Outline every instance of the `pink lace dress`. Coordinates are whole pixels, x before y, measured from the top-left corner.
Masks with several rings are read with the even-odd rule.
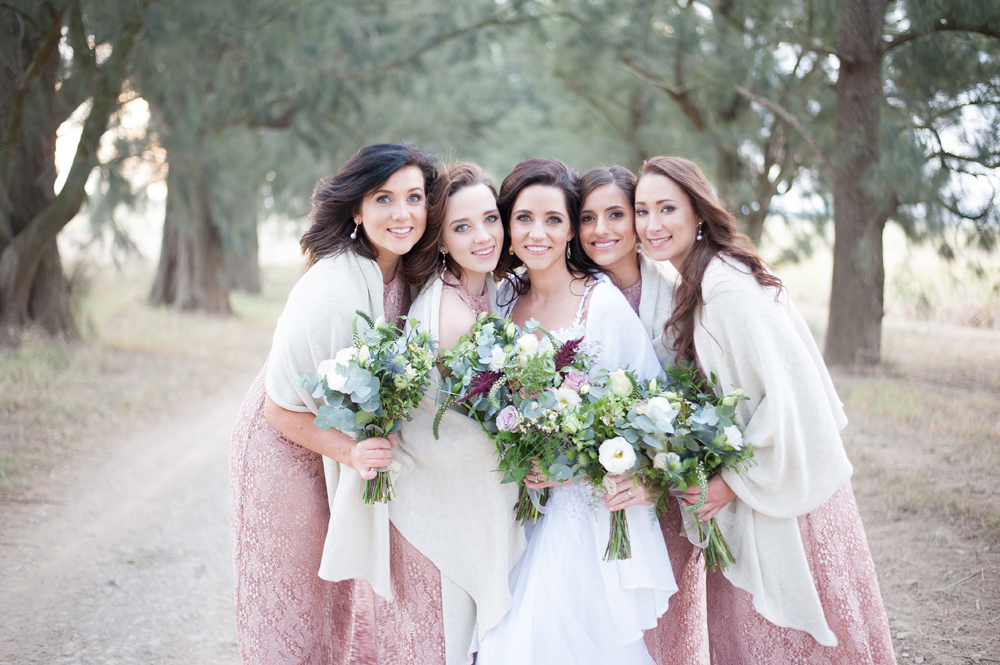
[[[443,632],[440,628],[440,581],[430,583],[438,571],[393,531],[390,538],[394,591],[419,609],[415,613],[434,614],[434,593],[407,593],[412,589],[428,588],[437,592],[437,631],[411,621],[422,632],[402,640],[396,636],[398,622],[380,621],[376,632],[376,608],[369,584],[355,581],[329,582],[317,577],[330,515],[322,457],[282,436],[264,417],[266,363],[252,386],[237,419],[231,441],[230,496],[237,634],[242,662],[246,665],[374,665],[388,662],[443,663]],[[385,288],[384,303],[386,319],[392,321],[409,309],[409,291],[401,270]],[[382,654],[409,654],[405,640],[426,644],[440,643],[441,658],[382,657]]]
[[[822,647],[806,632],[776,626],[756,613],[750,593],[733,586],[721,573],[708,573],[707,578],[708,628],[712,665],[884,665],[896,662],[886,614],[880,592],[876,573],[850,482],[847,482],[816,510],[798,518],[799,529],[815,583],[830,627],[837,637],[838,647]]]
[[[644,640],[650,654],[658,665],[702,665],[706,649],[705,575],[699,552],[681,532],[682,518],[678,501],[672,497],[668,501],[668,511],[658,518],[663,533],[674,574],[679,590],[671,597],[668,611],[660,618],[655,628],[645,631]],[[621,291],[631,307],[638,315],[642,284],[641,280]]]
[[[364,581],[356,581],[359,606],[355,654],[364,665],[375,664],[404,663],[418,665],[445,665],[445,646],[440,573],[436,566],[407,541],[390,522],[390,580],[394,601],[389,601],[373,593],[371,585]],[[408,312],[411,302],[409,288],[398,271],[396,277],[386,286],[384,310],[387,321],[396,321]]]
[[[490,312],[492,308],[489,295],[484,286],[484,292],[477,296],[473,296],[459,278],[454,275],[449,271],[445,271],[442,275],[443,288],[449,290],[454,291],[462,300],[477,316],[482,313]]]

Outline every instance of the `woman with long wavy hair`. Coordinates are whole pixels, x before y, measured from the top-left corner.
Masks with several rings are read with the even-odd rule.
[[[641,252],[635,228],[634,201],[636,178],[632,172],[619,165],[594,167],[582,175],[580,182],[581,193],[580,234],[582,249],[605,272],[622,292],[632,309],[638,316],[651,341],[658,341],[673,308],[673,280],[652,260]],[[682,518],[681,507],[675,497],[667,497],[667,510],[659,519],[679,591],[671,597],[669,609],[660,619],[656,627],[646,631],[644,639],[651,656],[661,665],[701,665],[705,647],[705,573],[697,549],[681,532]],[[626,485],[617,495],[607,497],[606,503],[612,511],[628,498]],[[634,494],[645,496],[648,489],[641,483],[631,488]]]
[[[358,442],[334,429],[324,431],[312,422],[321,404],[295,380],[352,343],[351,329],[356,310],[391,321],[406,313],[411,301],[411,252],[426,226],[426,194],[437,176],[432,157],[409,144],[380,144],[364,147],[337,172],[319,182],[312,197],[312,224],[299,243],[308,259],[306,272],[293,288],[277,326],[270,355],[249,392],[235,426],[231,444],[231,526],[233,542],[237,634],[243,664],[273,665],[390,662],[379,646],[387,643],[385,626],[374,618],[388,603],[396,576],[409,574],[404,591],[415,594],[434,588],[431,567],[421,566],[421,555],[401,538],[392,539],[394,559],[412,565],[389,567],[391,529],[385,504],[368,505],[361,502],[364,481],[392,462],[394,441],[375,437]],[[440,615],[440,593],[423,598],[427,614],[438,613],[420,637],[427,651],[441,655],[421,662],[444,662]]]
[[[524,531],[514,514],[519,488],[503,482],[496,470],[495,446],[477,422],[456,406],[438,416],[443,376],[433,368],[426,394],[400,431],[400,445],[395,455],[405,470],[394,480],[395,497],[388,507],[393,531],[414,546],[434,566],[435,592],[441,596],[445,657],[449,665],[471,664],[480,636],[499,622],[512,603],[507,577],[525,548]],[[457,162],[443,167],[428,197],[427,228],[410,266],[413,278],[424,283],[409,312],[412,321],[438,341],[440,349],[452,349],[482,314],[496,311],[496,289],[493,272],[506,244],[493,184],[483,170],[473,163]],[[390,615],[378,619],[389,624],[397,646],[394,659],[379,662],[428,663],[420,648],[425,628],[411,619],[423,616],[417,595],[407,599],[399,593],[400,599],[389,606]]]
[[[477,665],[524,665],[558,663],[588,665],[653,663],[643,642],[643,630],[654,627],[676,588],[663,538],[652,507],[642,494],[627,488],[618,505],[627,513],[633,557],[625,560],[603,561],[601,554],[607,541],[611,514],[587,482],[554,483],[538,468],[524,479],[529,489],[552,487],[543,518],[528,530],[527,549],[510,575],[512,609],[482,638]],[[595,369],[629,368],[643,379],[663,373],[646,332],[621,293],[585,254],[580,241],[578,175],[559,160],[531,159],[519,163],[501,184],[497,205],[509,238],[509,250],[500,269],[505,279],[499,301],[503,312],[520,326],[533,318],[562,342],[577,339],[595,356]],[[614,477],[616,483],[628,488],[632,479],[624,475]]]
[[[768,270],[746,237],[736,233],[734,218],[719,202],[701,170],[694,163],[679,157],[655,157],[644,162],[635,193],[636,227],[645,252],[657,261],[670,261],[681,275],[673,294],[673,309],[660,341],[678,361],[698,364],[704,376],[716,375],[720,390],[743,388],[748,399],[737,405],[737,418],[754,450],[754,464],[745,471],[724,470],[709,481],[707,501],[697,512],[701,521],[715,517],[736,561],[725,572],[707,573],[708,630],[712,663],[719,665],[805,664],[870,665],[895,662],[891,640],[874,567],[850,483],[852,469],[839,434],[847,420],[829,374],[808,327],[793,306],[779,279]],[[698,502],[698,491],[685,496],[690,505]]]

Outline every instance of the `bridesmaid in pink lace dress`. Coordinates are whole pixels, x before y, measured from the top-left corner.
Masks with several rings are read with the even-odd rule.
[[[312,226],[300,241],[310,266],[293,290],[277,328],[271,354],[249,393],[234,428],[231,450],[231,524],[233,543],[237,632],[243,664],[376,664],[376,639],[371,586],[351,579],[331,583],[318,577],[331,513],[328,486],[335,487],[336,479],[325,477],[323,455],[369,478],[392,460],[392,442],[376,438],[358,443],[334,430],[324,432],[311,422],[317,405],[306,392],[294,386],[299,372],[314,371],[319,362],[350,343],[350,323],[357,309],[392,320],[407,312],[411,298],[406,256],[424,232],[426,212],[425,194],[437,173],[431,157],[408,144],[383,144],[365,147],[338,172],[319,183],[313,197]],[[421,581],[408,579],[405,566],[393,580],[402,582],[401,598]],[[428,630],[417,638],[430,644],[444,643],[439,631]],[[405,541],[393,537],[394,552],[406,551]],[[419,596],[419,604],[433,606],[434,600]],[[331,534],[336,538],[351,538],[356,534]]]
[[[585,252],[611,276],[643,323],[656,346],[672,306],[671,287],[666,277],[653,265],[640,267],[639,245],[634,226],[634,209],[635,175],[623,167],[615,165],[594,168],[584,174],[580,180],[582,206],[580,238]],[[668,611],[660,618],[656,628],[646,631],[644,639],[651,655],[659,665],[700,665],[705,652],[705,574],[696,549],[681,532],[681,513],[677,500],[670,496],[667,512],[659,518],[679,591],[671,597]],[[627,487],[618,496],[606,499],[609,505],[625,504]],[[635,500],[645,500],[646,487],[640,487]],[[656,300],[642,307],[644,297]],[[649,283],[643,290],[643,271]]]
[[[725,571],[707,574],[708,632],[713,665],[805,664],[874,665],[896,662],[875,570],[849,480],[851,468],[838,433],[847,420],[814,340],[777,278],[766,269],[746,238],[736,233],[733,217],[721,206],[700,169],[686,159],[658,156],[644,162],[635,194],[636,228],[645,250],[656,260],[669,260],[682,276],[673,294],[674,310],[666,326],[678,358],[697,362],[703,373],[715,373],[723,390],[741,386],[749,399],[736,407],[745,438],[754,444],[755,465],[739,474],[726,469],[709,481],[707,502],[698,512],[703,521],[720,514],[719,527],[734,553],[735,563]],[[685,498],[692,504],[699,498],[696,491]]]

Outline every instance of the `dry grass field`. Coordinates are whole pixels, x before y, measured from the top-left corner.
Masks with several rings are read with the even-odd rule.
[[[866,525],[901,663],[1000,663],[1000,256],[977,254],[946,264],[928,248],[909,248],[890,232],[887,236],[887,287],[882,366],[871,369],[833,373],[851,422],[843,437],[855,467],[854,486]],[[210,399],[217,386],[260,365],[267,353],[274,321],[302,265],[291,260],[265,268],[265,294],[257,297],[234,295],[235,317],[221,319],[147,307],[142,300],[152,276],[149,265],[133,265],[120,272],[108,267],[93,270],[88,293],[78,304],[86,339],[66,346],[31,335],[18,351],[0,351],[0,513],[28,487],[42,484],[60,465],[101,445],[102,440],[194,400]],[[824,250],[802,263],[777,268],[817,337],[824,335],[830,274],[829,250]]]

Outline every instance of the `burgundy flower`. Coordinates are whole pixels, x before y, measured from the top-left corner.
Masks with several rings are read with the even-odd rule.
[[[572,364],[576,358],[578,348],[583,341],[583,337],[576,339],[567,341],[562,345],[554,356],[554,360],[556,372]]]
[[[501,371],[488,371],[477,375],[470,381],[470,388],[467,394],[456,402],[463,403],[470,401],[480,395],[488,395],[493,386],[501,377]]]

